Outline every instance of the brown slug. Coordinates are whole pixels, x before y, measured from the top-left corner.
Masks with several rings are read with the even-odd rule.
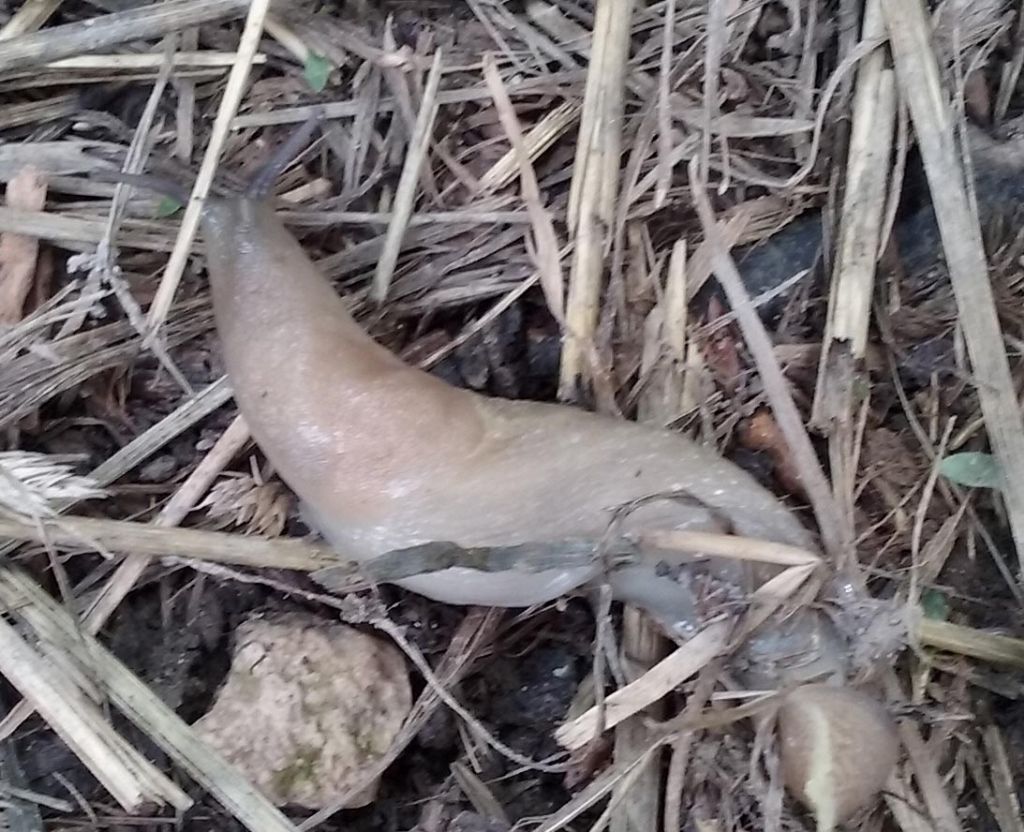
[[[465,547],[557,542],[569,538],[601,539],[619,508],[656,495],[674,494],[645,502],[616,527],[623,533],[633,529],[696,529],[726,532],[814,549],[814,538],[781,502],[737,466],[677,433],[597,415],[570,406],[491,398],[453,386],[404,362],[373,340],[356,322],[341,299],[263,198],[280,170],[291,161],[317,126],[314,116],[282,145],[242,197],[208,197],[201,217],[216,323],[237,404],[260,448],[301,501],[306,521],[344,554],[360,560],[428,542],[451,542]],[[400,585],[442,602],[523,607],[551,600],[597,577],[596,567],[491,573],[460,567],[404,579]],[[618,598],[646,608],[667,626],[687,628],[695,622],[691,594],[674,581],[656,577],[651,565],[614,570],[609,579]],[[108,172],[102,178],[179,195],[181,189],[157,177]]]
[[[492,398],[453,386],[402,361],[365,332],[256,187],[246,197],[208,198],[201,217],[216,324],[236,401],[259,447],[302,503],[305,520],[345,556],[363,560],[429,542],[450,542],[466,547],[556,542],[574,538],[602,539],[620,508],[637,504],[616,530],[685,529],[725,532],[817,550],[815,539],[788,508],[751,476],[713,451],[675,432],[594,414],[571,406]],[[826,829],[875,796],[882,781],[828,781],[831,792],[821,792],[819,778],[844,777],[861,752],[859,731],[880,756],[876,774],[886,776],[895,752],[887,724],[860,695],[846,689],[808,686],[787,697],[780,716],[784,776],[790,789],[813,808]],[[767,687],[823,680],[841,684],[846,674],[847,648],[826,615],[807,609],[782,628],[767,627],[740,649],[750,683]],[[458,566],[397,581],[401,586],[436,600],[456,604],[519,607],[548,601],[600,577],[599,565],[534,571],[485,572]],[[615,597],[645,609],[669,629],[688,631],[698,620],[690,590],[654,571],[658,552],[647,562],[607,574]],[[823,769],[823,755],[838,755]]]
[[[569,406],[495,399],[455,387],[405,364],[358,326],[341,299],[264,201],[244,197],[208,200],[202,217],[216,322],[236,400],[259,446],[303,503],[307,520],[342,552],[360,559],[430,541],[451,541],[467,547],[602,536],[616,507],[662,492],[684,492],[691,501],[665,499],[644,505],[627,519],[630,527],[721,529],[723,519],[735,533],[812,548],[812,538],[791,513],[752,477],[710,450],[672,432],[599,416]],[[535,574],[491,574],[458,568],[409,579],[402,585],[440,601],[517,607],[552,599],[594,577],[591,569],[554,570]]]

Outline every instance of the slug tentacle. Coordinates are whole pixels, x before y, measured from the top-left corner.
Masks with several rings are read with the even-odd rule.
[[[159,175],[129,173],[112,169],[100,169],[91,172],[91,178],[100,181],[112,182],[155,192],[168,197],[183,205],[188,203],[190,195],[180,184]]]
[[[314,132],[319,126],[323,118],[323,110],[319,107],[315,107],[308,118],[297,128],[275,152],[269,161],[257,172],[245,193],[245,197],[252,199],[263,199],[268,195],[275,182],[284,170],[304,148]]]

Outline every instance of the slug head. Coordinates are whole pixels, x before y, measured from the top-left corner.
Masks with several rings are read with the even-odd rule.
[[[278,177],[302,150],[323,119],[323,110],[316,106],[309,116],[285,141],[255,175],[241,198],[222,198],[207,196],[204,207],[203,224],[210,232],[232,227],[231,223],[244,221],[247,209],[251,220],[252,204],[265,200]],[[190,190],[179,183],[158,175],[130,173],[116,170],[101,169],[92,172],[91,177],[99,181],[114,182],[153,191],[173,199],[182,205],[186,205],[191,197]],[[250,208],[243,208],[248,203]]]

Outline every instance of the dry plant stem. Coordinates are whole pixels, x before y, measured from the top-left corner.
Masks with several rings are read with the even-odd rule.
[[[231,130],[304,122],[312,115],[318,113],[326,120],[358,117],[366,106],[364,101],[358,98],[349,100],[323,104],[283,108],[269,113],[247,114],[236,116],[231,123]],[[436,99],[439,106],[444,106],[490,99],[491,95],[485,86],[464,89],[439,91]],[[380,114],[395,112],[398,108],[398,103],[392,98],[380,98],[376,105],[376,111]],[[510,88],[514,90],[519,89],[517,85]]]
[[[82,632],[76,620],[30,579],[17,569],[0,568],[0,602],[9,608],[51,648],[69,659],[87,662],[91,678],[122,712],[195,780],[215,797],[243,824],[255,832],[295,832],[295,828],[279,810],[254,788],[225,760],[196,737],[191,729],[92,636]]]
[[[21,210],[0,205],[0,231],[29,235],[47,241],[72,244],[99,243],[103,238],[107,222],[101,219],[90,219],[66,216],[50,212]],[[136,234],[120,241],[122,245],[153,251],[168,251],[167,241],[147,234],[140,235]]]
[[[655,530],[639,533],[638,542],[645,547],[652,547],[662,550],[773,564],[790,567],[799,566],[814,566],[821,563],[821,558],[816,554],[794,546],[732,535],[680,530]]]
[[[898,726],[901,741],[909,756],[917,784],[924,802],[929,820],[929,828],[939,832],[964,832],[955,809],[954,804],[943,785],[943,780],[938,770],[938,759],[923,739],[917,726],[908,720],[901,720]],[[890,671],[890,690],[895,684],[895,674]]]
[[[697,731],[690,729],[684,729],[679,731],[675,737],[670,750],[671,755],[666,780],[664,818],[662,828],[667,832],[683,829],[682,808],[686,770],[691,748],[698,735]],[[720,662],[712,662],[702,670],[692,694],[688,697],[685,707],[679,717],[683,721],[696,719],[707,705],[720,669]]]
[[[672,121],[670,98],[674,35],[674,25],[676,13],[676,0],[666,0],[663,11],[662,40],[659,67],[657,111],[658,125],[656,174],[657,178],[654,200],[654,208],[661,208],[665,202],[671,183],[672,163],[671,156],[673,148]]]
[[[140,438],[93,471],[92,476],[102,486],[114,481],[157,447],[162,445],[230,398],[230,388],[222,378],[148,431]],[[156,526],[174,526],[181,522],[208,489],[217,475],[248,440],[248,430],[239,416],[232,424],[167,504],[156,521]],[[169,553],[165,546],[158,546],[154,552],[147,553],[134,544],[124,543],[127,556],[94,600],[83,622],[86,631],[96,635],[154,558]],[[29,701],[24,700],[15,706],[0,724],[0,736],[8,736],[32,714]],[[75,534],[70,545],[80,544],[84,540],[104,540],[104,548],[117,548],[107,544],[104,533],[95,523],[106,523],[109,529],[122,529],[111,533],[115,536],[129,526],[114,521],[96,520],[92,530],[79,528],[81,535]],[[235,539],[222,541],[227,547],[236,549],[252,538],[229,536]],[[33,528],[44,532],[42,541],[51,546],[55,539],[36,523]],[[75,527],[73,517],[60,522],[61,528]],[[146,455],[131,453],[132,445],[146,450]],[[190,550],[190,557],[196,557],[196,550]]]
[[[894,132],[896,103],[893,71],[885,69],[886,49],[879,47],[862,61],[859,68],[853,110],[853,125],[848,156],[839,245],[837,252],[823,359],[833,342],[845,342],[856,361],[863,359],[867,340],[875,273],[886,201],[887,176]],[[865,41],[874,42],[885,33],[879,0],[868,0],[862,34]]]
[[[73,516],[65,516],[35,523],[28,519],[0,518],[0,537],[73,549],[90,548],[94,551],[113,553],[127,552],[144,557],[165,557],[193,558],[250,567],[289,569],[308,572],[337,565],[340,561],[338,555],[327,547],[306,543],[297,539],[269,539],[228,533],[176,528],[163,528],[145,523]]]
[[[147,69],[158,70],[168,61],[173,69],[232,67],[237,59],[235,53],[210,50],[201,51],[179,51],[167,58],[158,53],[94,55],[69,58],[49,63],[44,68],[48,70],[140,70]],[[265,64],[267,59],[265,54],[256,54],[253,60],[253,64]]]
[[[102,486],[110,485],[150,456],[156,451],[218,409],[232,397],[232,391],[226,377],[222,377],[189,399],[138,437],[126,445],[90,472],[89,476]]]
[[[657,824],[656,812],[640,819],[629,810],[639,808],[636,800],[638,790],[642,791],[642,781],[646,773],[650,772],[661,750],[660,747],[649,751],[645,760],[625,773],[612,790],[611,796],[602,813],[590,828],[590,832],[605,832],[624,813],[628,813],[636,828],[655,829],[645,825],[645,821]]]
[[[534,832],[556,832],[568,826],[583,813],[595,806],[602,799],[619,783],[630,777],[637,768],[645,766],[647,762],[669,739],[659,738],[651,741],[647,747],[634,758],[616,764],[596,778],[581,792],[565,805],[561,807],[536,828]]]
[[[243,96],[250,69],[262,34],[263,21],[270,5],[270,0],[252,0],[240,40],[235,62],[232,67],[211,133],[208,145],[188,204],[185,209],[180,229],[148,316],[150,339],[156,337],[170,310],[197,232],[204,201],[208,193],[233,119]]]
[[[1018,14],[1016,29],[1012,37],[1015,45],[1012,59],[1003,68],[998,95],[994,109],[994,120],[997,124],[1003,122],[1018,84],[1024,65],[1024,17]]]
[[[901,764],[892,774],[884,792],[884,798],[895,826],[902,832],[934,832],[933,826],[926,817],[921,807],[921,802],[912,787],[909,766]]]
[[[638,771],[627,791],[622,783],[613,790],[613,802],[618,798],[622,801],[610,815],[610,832],[646,832],[657,828],[661,782],[660,755],[653,754],[647,763]],[[653,666],[664,656],[665,641],[661,628],[637,608],[627,607],[623,614],[622,652],[628,678],[633,682]],[[643,711],[618,725],[615,732],[615,760],[630,759],[649,745],[649,733],[644,715],[660,720],[664,718],[664,707],[655,701]]]
[[[484,74],[487,84],[493,95],[499,118],[512,146],[520,173],[522,199],[526,204],[534,236],[534,260],[549,309],[555,319],[561,324],[564,320],[563,282],[558,244],[550,213],[544,205],[530,157],[514,108],[501,80],[494,57],[489,53],[484,56]]]
[[[104,15],[80,22],[65,24],[0,42],[0,71],[19,70],[61,59],[100,50],[131,41],[160,37],[170,32],[196,25],[239,16],[248,4],[248,0],[168,0],[140,8]]]
[[[401,249],[403,239],[415,206],[416,193],[423,165],[427,162],[429,148],[438,106],[437,97],[443,65],[442,52],[439,48],[435,54],[409,144],[402,171],[396,191],[391,220],[386,232],[384,247],[376,268],[373,282],[372,297],[381,304],[386,298]]]
[[[111,257],[113,243],[122,221],[129,191],[127,187],[119,184],[116,188],[108,213],[105,234],[98,246],[87,284],[99,289],[103,277],[110,284],[128,320],[141,337],[145,336],[145,318],[141,308],[120,276],[116,274]],[[165,38],[162,51],[163,62],[135,131],[126,156],[124,167],[126,173],[140,173],[150,150],[151,141],[150,136],[158,107],[171,74],[171,58],[177,45],[177,37],[173,35]],[[162,366],[187,394],[193,394],[190,384],[174,363],[165,346],[156,341],[150,347]],[[80,328],[84,320],[84,312],[69,319],[60,330],[63,336]]]
[[[992,634],[949,622],[935,620],[921,617],[914,629],[914,634],[921,645],[951,652],[988,662],[1024,670],[1024,640],[996,634]]]
[[[268,14],[265,21],[265,31],[294,56],[297,61],[303,64],[307,61],[310,55],[310,50],[303,40],[286,24],[273,14]]]
[[[937,62],[931,47],[931,28],[921,0],[908,0],[898,3],[883,3],[899,85],[908,103],[923,160],[959,314],[959,320],[971,361],[977,392],[992,447],[1003,474],[1002,494],[1020,563],[1024,563],[1024,422],[1017,402],[992,291],[981,234],[965,185],[966,179],[955,145],[954,128],[946,90],[942,89]]]
[[[992,786],[996,796],[997,812],[997,819],[1002,832],[1024,832],[1024,818],[1020,801],[1017,795],[1017,787],[1009,760],[1003,734],[996,725],[990,725],[984,731],[983,740],[992,776]]]
[[[679,684],[697,673],[726,647],[732,628],[728,622],[717,622],[708,626],[688,642],[660,662],[640,678],[608,696],[605,701],[603,715],[595,707],[557,729],[554,737],[564,748],[575,749],[582,747],[593,739],[601,717],[605,729],[613,727],[664,696]]]
[[[634,0],[598,0],[594,23],[593,48],[588,72],[566,219],[576,244],[571,265],[566,314],[566,330],[561,360],[559,395],[563,400],[573,400],[592,379],[590,360],[598,317],[601,287],[608,244],[607,232],[613,228],[621,152],[624,91]]]
[[[237,416],[231,424],[162,510],[153,525],[161,527],[171,527],[179,525],[207,491],[219,474],[241,450],[249,440],[249,431],[241,416]],[[133,551],[125,559],[94,601],[85,619],[85,625],[89,632],[96,633],[131,590],[152,560],[152,556]]]
[[[523,141],[528,157],[532,162],[557,142],[569,127],[579,119],[580,107],[576,102],[565,102],[546,113],[526,134]],[[506,186],[520,173],[519,152],[516,148],[512,148],[490,167],[479,180],[479,186],[482,193],[490,192]]]
[[[49,658],[37,653],[4,618],[0,615],[0,673],[29,701],[34,703],[47,723],[100,781],[104,788],[129,812],[138,811],[147,802],[169,803],[181,812],[193,805],[191,799],[125,742],[107,723],[98,705]]]
[[[885,198],[895,122],[896,103],[894,74],[885,68],[886,52],[881,46],[861,61],[858,71],[839,240],[811,420],[828,436],[833,488],[838,510],[842,513],[844,526],[854,532],[856,474],[858,468],[854,423],[857,407],[855,389],[866,347],[878,256],[886,202]],[[876,43],[885,31],[879,0],[869,0],[865,8],[862,41]]]
[[[692,160],[689,169],[691,189],[706,240],[712,245],[712,262],[715,273],[737,318],[747,345],[753,355],[776,419],[785,439],[791,450],[804,488],[812,505],[826,551],[837,565],[845,565],[853,560],[853,530],[847,528],[816,455],[799,412],[794,403],[769,337],[752,304],[731,256],[721,242],[719,229],[706,194],[706,184],[698,179],[697,160]]]
[[[686,308],[685,303],[685,244],[679,240],[672,249],[664,294],[655,312],[657,325],[649,348],[665,366],[654,367],[662,371],[652,378],[641,399],[639,411],[645,419],[659,426],[667,425],[675,418],[680,400],[685,351]],[[661,754],[653,753],[647,763],[636,769],[628,786],[625,779],[615,787],[609,807],[611,832],[644,832],[658,828],[662,776]],[[635,681],[665,657],[667,642],[660,627],[639,609],[627,606],[623,613],[622,661],[627,681]],[[647,709],[620,723],[615,730],[614,758],[619,761],[633,759],[650,744],[648,719],[663,720],[665,715],[663,702],[654,702]]]
[[[9,40],[38,30],[56,11],[64,0],[25,0],[0,32],[0,41]]]
[[[89,476],[101,487],[108,486],[149,457],[157,450],[217,409],[231,397],[231,389],[224,377],[188,400],[188,401],[110,457],[90,472]],[[10,554],[18,544],[0,544],[0,557]],[[77,503],[69,500],[54,506],[55,511],[64,512]],[[6,725],[9,715],[1,725]],[[5,731],[0,726],[0,736]]]

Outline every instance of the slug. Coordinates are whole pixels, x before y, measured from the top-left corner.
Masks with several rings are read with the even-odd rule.
[[[407,364],[377,342],[356,322],[346,305],[259,193],[261,185],[245,196],[208,198],[201,218],[217,330],[238,406],[261,450],[300,499],[305,521],[343,554],[358,560],[433,542],[451,542],[466,548],[602,538],[623,505],[634,509],[617,522],[617,530],[691,529],[727,532],[815,550],[815,539],[784,504],[736,465],[678,433],[591,413],[570,406],[493,398],[451,384]],[[825,681],[841,685],[847,674],[847,647],[826,615],[805,609],[782,625],[764,628],[738,647],[739,676],[752,686],[786,686]],[[549,601],[601,577],[597,566],[489,573],[459,566],[395,581],[405,588],[444,603],[520,607]],[[861,752],[848,733],[806,733],[791,706],[781,714],[787,786],[819,814],[842,816],[871,799],[878,784],[838,786],[833,806],[815,790],[817,781],[809,772],[828,752],[835,755],[829,771],[845,772]],[[684,634],[701,618],[688,588],[655,572],[659,553],[651,552],[650,562],[614,570],[606,577],[616,598],[646,610],[667,629]],[[817,723],[820,708],[862,703],[843,688],[831,688],[806,706]],[[142,179],[120,175],[120,180],[145,185]],[[291,139],[279,155],[293,152]]]
[[[450,541],[463,546],[506,545],[580,537],[601,538],[616,508],[659,493],[684,493],[689,499],[651,500],[629,516],[624,527],[720,530],[814,549],[813,538],[786,507],[743,470],[679,434],[589,413],[570,406],[492,398],[452,386],[403,362],[367,334],[266,202],[254,197],[209,199],[202,218],[216,324],[238,405],[262,451],[301,500],[306,520],[340,551],[361,559],[432,541]],[[406,588],[443,602],[518,607],[550,600],[595,578],[595,568],[554,569],[537,573],[487,573],[459,567],[400,581]]]
[[[201,219],[217,330],[237,403],[259,447],[300,501],[304,520],[342,553],[358,560],[431,542],[450,542],[465,547],[555,542],[573,538],[602,539],[620,508],[638,503],[616,530],[688,529],[727,532],[815,550],[815,540],[788,508],[739,467],[680,434],[556,404],[498,399],[453,386],[400,360],[364,331],[264,198],[279,170],[292,159],[316,127],[315,118],[286,141],[243,196],[207,197]],[[550,601],[597,578],[599,565],[493,573],[457,567],[396,581],[405,588],[444,603],[520,607]],[[654,572],[655,552],[648,564],[612,571],[608,579],[615,597],[646,609],[665,626],[680,633],[693,627],[697,619],[690,590]],[[181,189],[154,177],[109,172],[104,178],[172,193]]]

